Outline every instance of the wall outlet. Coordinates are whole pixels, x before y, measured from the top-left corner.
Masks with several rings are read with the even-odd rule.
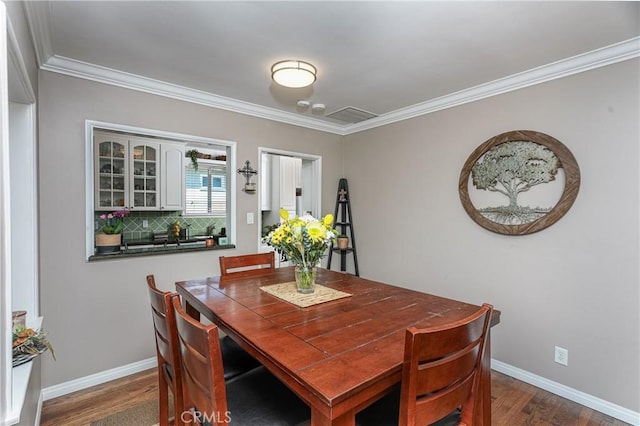
[[[148,228],[149,226],[148,219],[147,221],[146,219],[142,221],[142,228]]]
[[[254,214],[253,212],[249,212],[248,214],[247,212],[247,224],[254,224]]]
[[[555,350],[554,361],[559,364],[567,366],[568,364],[568,351],[567,349],[556,346],[555,345]]]

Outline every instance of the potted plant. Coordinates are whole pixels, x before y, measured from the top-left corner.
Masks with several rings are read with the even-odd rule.
[[[196,172],[198,169],[198,158],[199,152],[195,149],[190,150],[186,151],[185,156],[190,158],[194,169]]]
[[[338,247],[340,250],[344,250],[348,248],[349,240],[348,236],[344,234],[340,234],[337,238],[337,243]]]
[[[53,347],[46,337],[45,331],[27,328],[23,325],[18,325],[13,329],[12,333],[13,367],[17,366],[29,361],[49,349],[55,361],[55,355],[53,349]]]
[[[123,219],[130,214],[130,210],[123,209],[107,214],[103,214],[99,216],[98,222],[100,225],[99,233],[95,237],[95,242],[98,255],[120,251],[121,242],[122,242],[121,234],[124,227],[124,223]]]

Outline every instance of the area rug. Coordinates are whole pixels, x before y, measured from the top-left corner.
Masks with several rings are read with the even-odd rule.
[[[159,404],[157,399],[153,399],[109,416],[90,423],[90,426],[159,426]]]
[[[276,297],[300,307],[307,307],[352,296],[352,294],[333,289],[320,285],[316,284],[314,293],[304,294],[297,292],[296,286],[295,282],[282,283],[260,287],[260,289]]]

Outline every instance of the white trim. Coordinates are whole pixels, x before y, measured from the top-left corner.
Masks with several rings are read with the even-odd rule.
[[[162,96],[247,115],[332,133],[342,134],[341,126],[304,116],[287,112],[209,93],[203,91],[149,78],[60,56],[54,55],[48,59],[41,69],[124,88]]]
[[[41,421],[41,417],[43,404],[44,400],[42,390],[39,395],[38,403],[37,408],[34,424],[35,425],[40,425]]]
[[[51,54],[47,19],[26,7],[27,15],[30,22],[35,18],[36,23],[33,35],[42,69],[48,71],[185,101],[256,117],[299,126],[344,136],[487,98],[631,59],[640,57],[640,36],[598,49],[561,60],[447,95],[393,111],[359,123],[343,125],[324,121],[318,119],[225,97],[117,70]]]
[[[313,171],[316,195],[312,202],[312,210],[314,210],[316,215],[322,215],[322,156],[311,154],[284,150],[264,147],[258,147],[258,164],[261,164],[262,154],[270,154],[290,156],[300,158],[303,160],[311,161],[313,165]],[[262,216],[261,201],[264,194],[260,191],[259,197],[256,198],[258,217],[257,221],[258,227],[257,231],[258,237],[258,250],[260,253],[268,247],[262,244],[262,229],[264,225],[262,223]],[[258,179],[264,178],[259,172]],[[261,184],[259,180],[258,187],[260,188]],[[267,251],[273,251],[270,247]]]
[[[636,412],[560,384],[497,360],[492,358],[491,363],[492,369],[575,402],[623,421],[635,426],[640,425],[640,413]],[[117,379],[149,369],[156,367],[158,360],[154,357],[133,363],[45,388],[42,391],[41,400],[45,401]]]
[[[93,167],[94,157],[92,136],[95,128],[118,131],[175,140],[188,144],[200,144],[225,146],[229,148],[231,158],[227,166],[230,171],[236,170],[237,158],[237,143],[233,141],[211,138],[146,128],[89,120],[85,120],[85,196],[87,201],[85,213],[85,252],[87,261],[94,253],[94,174]],[[228,207],[231,238],[234,245],[236,240],[236,222],[235,218],[237,191],[235,173],[230,173],[230,183],[234,189],[231,194],[231,201]]]
[[[7,55],[9,60],[13,65],[16,72],[24,100],[29,103],[36,103],[36,98],[23,57],[22,56],[15,32],[11,23],[8,19],[7,22]]]
[[[3,60],[0,63],[0,424],[5,424],[6,417],[11,415],[12,395],[12,378],[11,325],[12,300],[11,275],[11,216],[9,140],[8,89],[7,61]],[[7,57],[7,23],[6,7],[4,3],[0,1],[0,58]]]
[[[24,12],[26,16],[34,45],[36,56],[39,66],[45,65],[47,61],[53,54],[53,49],[51,39],[50,25],[51,21],[51,7],[50,2],[35,2],[27,1],[23,3]]]
[[[45,401],[94,386],[134,374],[157,366],[157,357],[150,358],[94,374],[69,381],[42,389],[42,399]]]
[[[382,115],[376,118],[357,123],[349,127],[345,134],[354,133],[454,107],[535,85],[631,59],[640,56],[640,36],[619,43],[542,66],[523,72],[466,89]]]
[[[628,409],[588,394],[518,368],[492,358],[491,363],[492,369],[562,397],[630,424],[636,426],[640,426],[640,413]]]

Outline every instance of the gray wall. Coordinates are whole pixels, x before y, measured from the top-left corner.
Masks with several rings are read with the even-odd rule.
[[[176,281],[219,274],[218,256],[258,251],[258,224],[246,225],[246,212],[259,213],[258,197],[240,191],[242,178],[237,181],[237,249],[85,263],[85,222],[84,121],[88,119],[233,141],[237,142],[238,165],[247,160],[257,166],[259,146],[321,155],[323,160],[323,212],[333,211],[337,184],[342,172],[342,144],[339,136],[241,115],[47,72],[40,72],[39,117],[40,199],[41,312],[45,319],[45,328],[56,350],[57,361],[43,357],[43,388],[155,356],[155,350],[145,276],[153,272],[160,287],[169,291]]]
[[[494,329],[492,358],[638,412],[640,407],[639,382],[639,154],[639,60],[633,60],[346,137],[345,156],[345,175],[349,180],[360,267],[363,276],[474,303],[491,302],[502,312],[502,323]],[[491,136],[515,129],[537,130],[555,137],[571,149],[581,169],[582,182],[576,203],[560,221],[540,233],[524,236],[506,236],[493,233],[475,224],[463,209],[456,189],[461,168],[472,151]],[[569,350],[569,364],[565,367],[553,362],[555,344]]]
[[[238,141],[238,160],[258,164],[257,146],[306,152],[323,156],[323,212],[332,212],[343,161],[350,188],[361,274],[366,277],[476,303],[489,301],[502,311],[502,323],[494,329],[493,354],[495,359],[639,412],[639,227],[638,167],[639,61],[634,60],[346,137],[345,138],[45,72],[40,72],[40,191],[41,299],[46,328],[56,348],[57,362],[43,357],[43,386],[50,386],[154,356],[154,351],[144,276],[154,272],[163,288],[170,289],[175,281],[218,273],[217,254],[209,252],[92,263],[84,261],[84,119],[90,119]],[[468,156],[482,142],[499,133],[516,129],[532,129],[551,134],[570,148],[580,165],[583,180],[575,205],[557,224],[536,234],[516,238],[494,234],[476,225],[463,210],[457,194],[458,173]],[[248,211],[258,212],[257,198],[238,191],[238,249],[224,254],[255,252],[257,229],[243,221]],[[569,364],[566,368],[553,362],[554,344],[569,349]]]

